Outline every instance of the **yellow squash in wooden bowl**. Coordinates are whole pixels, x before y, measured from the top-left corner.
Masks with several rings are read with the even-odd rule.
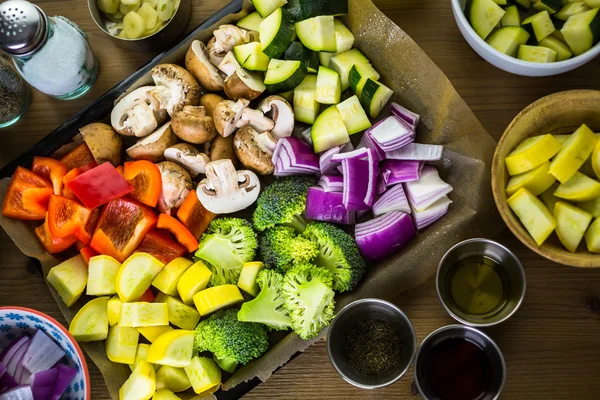
[[[533,136],[549,134],[571,134],[584,123],[595,132],[600,131],[600,91],[586,90],[573,90],[553,94],[538,100],[523,110],[510,124],[501,138],[496,149],[492,165],[492,186],[494,198],[499,211],[503,219],[515,236],[529,248],[547,259],[566,265],[585,268],[600,268],[600,254],[589,253],[584,238],[575,252],[571,252],[564,247],[554,232],[540,247],[535,241],[507,203],[506,187],[510,178],[505,162],[506,157],[524,140]]]

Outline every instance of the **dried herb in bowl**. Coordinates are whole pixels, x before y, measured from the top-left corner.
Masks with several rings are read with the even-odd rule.
[[[360,321],[357,325],[353,327],[348,336],[345,346],[345,350],[350,364],[358,371],[367,375],[376,375],[384,373],[394,368],[400,363],[402,350],[401,342],[397,331],[386,321],[374,319]]]

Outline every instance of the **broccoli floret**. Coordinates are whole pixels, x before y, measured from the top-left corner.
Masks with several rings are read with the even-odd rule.
[[[309,240],[301,236],[291,227],[279,225],[268,229],[261,234],[259,238],[259,251],[267,268],[277,269],[284,274],[294,263],[300,263],[309,262],[317,256],[318,252],[318,246]]]
[[[303,231],[306,225],[306,221],[303,215],[305,209],[307,193],[308,189],[315,184],[315,179],[312,177],[293,176],[280,179],[269,185],[259,197],[257,201],[257,206],[253,216],[253,222],[256,229],[262,231],[276,225],[285,225],[290,226],[299,231]]]
[[[261,323],[275,330],[287,330],[291,325],[291,320],[285,307],[282,293],[283,277],[284,276],[272,270],[262,270],[257,277],[257,282],[261,290],[256,298],[243,304],[238,314],[239,321]]]
[[[362,257],[354,239],[343,230],[332,224],[324,222],[310,222],[302,235],[317,244],[319,248],[319,253],[313,262],[317,266],[327,268],[333,274],[333,287],[335,291],[342,292],[352,290],[358,283],[363,276],[366,270],[366,264]]]
[[[242,268],[244,263],[252,261],[255,257],[257,246],[257,237],[250,223],[244,219],[236,218],[218,218],[211,222],[205,234],[201,237],[198,249],[195,254],[196,258],[206,262],[208,267],[212,272],[210,283],[214,286],[225,284],[237,284]]]
[[[195,330],[194,349],[197,352],[209,351],[217,358],[221,360],[227,360],[228,363],[236,363],[244,365],[253,359],[258,358],[268,350],[269,345],[267,329],[264,325],[239,321],[237,317],[238,309],[228,309],[219,311],[204,320],[200,321]]]
[[[329,325],[333,317],[335,303],[334,298],[334,292],[332,288],[332,274],[326,269],[317,267],[311,264],[300,264],[293,267],[284,277],[283,292],[286,307],[290,315],[293,329],[301,338],[306,340],[317,336],[320,330]]]

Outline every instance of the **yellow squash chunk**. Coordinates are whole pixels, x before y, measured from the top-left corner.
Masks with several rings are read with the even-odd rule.
[[[260,288],[256,282],[256,279],[260,271],[265,268],[263,262],[249,262],[244,264],[238,281],[237,285],[240,289],[253,296],[256,297],[260,291]]]
[[[507,200],[509,206],[517,216],[538,245],[542,245],[543,243],[554,230],[556,227],[556,223],[555,219],[541,200],[532,195],[527,189],[521,189]]]
[[[543,202],[546,206],[551,214],[553,215],[556,202],[562,200],[553,195],[555,194],[554,193],[560,184],[556,181],[554,184],[550,186],[547,190],[542,193],[539,197]]]
[[[129,365],[129,366],[132,372],[136,369],[140,362],[145,361],[147,361],[147,357],[148,351],[150,345],[145,343],[139,343],[137,347],[135,356],[134,363]],[[153,366],[156,371],[157,367],[158,366],[153,365]]]
[[[90,258],[88,266],[88,282],[86,294],[94,296],[111,295],[116,294],[116,278],[121,265],[117,260],[112,257],[104,255],[101,255]]]
[[[175,330],[171,326],[167,325],[161,326],[155,326],[141,327],[137,327],[138,332],[152,344],[157,338],[163,334]]]
[[[161,303],[135,302],[137,303],[123,303],[121,309],[121,313],[118,325],[131,327],[164,326],[169,324],[167,304]]]
[[[213,360],[209,358],[196,356],[191,360],[191,364],[184,368],[187,375],[192,385],[194,392],[198,394],[205,392],[220,384],[221,380],[221,371],[217,364]]]
[[[175,393],[184,391],[190,388],[191,384],[188,377],[183,368],[177,368],[165,365],[159,368],[157,372],[156,377],[157,389],[167,389]]]
[[[193,296],[197,293],[206,288],[209,282],[212,273],[200,260],[191,266],[181,277],[177,285],[177,290],[183,302],[188,305],[194,305]]]
[[[152,400],[181,400],[181,398],[176,395],[171,391],[167,389],[160,389],[158,390],[157,390],[152,398]]]
[[[230,285],[222,285],[209,288],[201,291],[194,295],[193,300],[196,307],[200,314],[200,315],[204,316],[222,309],[244,301],[243,297],[237,286],[229,284]]]
[[[137,367],[119,390],[119,400],[148,400],[152,398],[156,390],[155,375],[155,371],[153,367],[150,363],[142,361],[138,365]]]
[[[78,342],[83,342],[98,341],[106,339],[108,335],[108,329],[107,304],[110,297],[100,297],[90,301],[81,308],[74,317],[69,327],[69,331]]]
[[[600,218],[596,218],[591,224],[585,234],[585,238],[588,250],[594,253],[600,253]]]
[[[596,136],[586,125],[582,125],[578,130],[569,137],[551,163],[550,169],[550,173],[554,175],[561,184],[567,182],[581,167],[592,152],[596,144]]]
[[[106,352],[108,359],[115,363],[128,364],[133,364],[135,361],[137,349],[138,348],[139,332],[134,328],[115,325],[109,328],[108,336],[105,342]]]
[[[116,287],[117,293],[123,302],[131,302],[138,301],[149,287],[156,276],[160,273],[165,265],[152,256],[146,253],[133,253],[122,265],[117,276]]]
[[[600,179],[600,140],[596,145],[594,149],[590,158],[591,165],[596,177]]]
[[[559,201],[561,202],[556,203],[554,214],[557,223],[556,232],[562,244],[571,252],[576,252],[577,248],[583,237],[592,219],[592,215],[589,213],[565,202]]]
[[[67,307],[72,306],[79,298],[83,292],[86,286],[88,277],[88,270],[86,264],[81,255],[77,255],[51,268],[47,276],[47,280],[57,292]]]
[[[122,302],[118,296],[119,295],[114,295],[116,296],[111,297],[107,304],[107,314],[109,326],[113,326],[118,324],[120,317],[121,312]]]
[[[162,335],[155,340],[151,345],[148,354],[147,361],[155,364],[164,365],[180,368],[188,366],[191,361],[193,353],[194,332],[189,330],[173,330]]]
[[[534,196],[537,196],[549,188],[556,180],[554,176],[549,173],[550,162],[546,161],[542,165],[524,173],[518,175],[512,176],[508,183],[506,190],[508,196],[511,196],[519,190],[519,189],[524,188],[528,189]]]
[[[193,265],[193,261],[183,257],[179,257],[169,262],[157,276],[152,283],[152,285],[162,292],[172,296],[177,296],[177,285],[182,275]]]
[[[581,202],[577,204],[577,206],[585,211],[586,211],[593,215],[594,219],[600,216],[600,196],[585,202]]]
[[[168,311],[169,322],[174,325],[182,329],[191,330],[195,329],[197,324],[200,319],[200,315],[194,307],[185,304],[177,298],[165,294],[161,292],[156,297],[155,302],[165,303],[167,305]]]
[[[576,172],[571,179],[566,182],[559,185],[554,194],[556,197],[567,200],[583,202],[592,200],[600,195],[600,182],[588,177],[580,172]]]
[[[528,171],[537,167],[547,161],[559,152],[562,146],[551,134],[531,137],[526,139],[520,144],[506,157],[505,162],[510,175],[517,175]]]
[[[562,145],[566,142],[571,135],[569,134],[562,134],[560,135],[553,135],[554,138]]]

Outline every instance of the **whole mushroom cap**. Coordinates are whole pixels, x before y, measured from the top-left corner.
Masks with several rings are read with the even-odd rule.
[[[234,148],[237,156],[241,163],[247,168],[261,175],[268,175],[273,173],[275,168],[272,159],[272,155],[276,142],[271,136],[269,132],[265,132],[260,134],[250,126],[244,126],[237,131],[234,137]]]
[[[173,132],[183,141],[195,144],[202,144],[211,140],[218,134],[212,118],[206,115],[206,111],[204,107],[200,106],[186,106],[181,110],[177,111],[173,116],[172,125]]]

